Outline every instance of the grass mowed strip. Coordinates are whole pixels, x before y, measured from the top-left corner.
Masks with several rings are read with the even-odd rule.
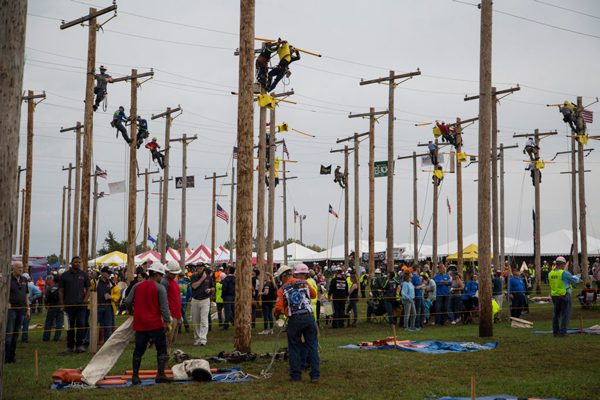
[[[470,392],[470,377],[476,376],[477,395],[508,394],[525,397],[553,397],[563,399],[600,399],[600,337],[592,335],[569,335],[565,338],[555,338],[550,334],[532,334],[530,329],[513,329],[506,323],[495,324],[493,338],[479,339],[477,325],[428,327],[419,332],[408,333],[398,328],[398,339],[487,342],[498,341],[497,350],[433,355],[394,350],[362,350],[338,349],[338,346],[388,337],[393,333],[387,324],[360,322],[358,327],[335,330],[323,326],[320,337],[321,357],[321,381],[317,384],[311,384],[306,373],[301,383],[288,382],[287,362],[275,361],[271,378],[248,383],[222,384],[156,385],[147,387],[85,390],[70,389],[58,391],[50,390],[51,375],[58,367],[71,368],[83,367],[91,359],[91,354],[59,355],[65,348],[65,335],[60,343],[41,341],[41,332],[31,331],[29,344],[19,343],[16,364],[6,364],[4,392],[7,399],[93,399],[102,398],[121,399],[186,399],[218,396],[223,399],[272,399],[276,398],[327,399],[422,399],[427,397],[468,396]],[[177,347],[195,356],[213,356],[223,350],[232,351],[232,330],[224,332],[217,329],[209,333],[209,344],[205,347],[194,347],[192,333],[179,335]],[[534,330],[551,330],[551,307],[547,305],[532,305],[532,314],[523,317],[535,321]],[[284,332],[277,341],[275,335],[253,337],[253,352],[263,353],[287,346]],[[578,327],[582,317],[584,328],[600,323],[600,310],[581,310],[575,305],[571,327]],[[112,369],[110,374],[120,374],[131,368],[132,344]],[[270,359],[239,364],[245,372],[257,375],[266,367]],[[144,357],[142,369],[156,369],[156,351],[151,347]],[[39,357],[40,378],[36,383],[34,354],[37,348]],[[35,315],[32,323],[42,322],[42,316]],[[262,331],[262,321],[258,320],[257,328]],[[212,367],[226,366],[215,363]]]

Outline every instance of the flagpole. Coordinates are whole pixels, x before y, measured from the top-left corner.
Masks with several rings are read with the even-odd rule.
[[[326,227],[327,231],[326,238],[327,236],[326,243],[326,249],[327,247],[326,253],[327,257],[326,264],[328,267],[330,262],[329,260],[330,256],[329,236],[329,224],[330,214],[328,210],[327,217],[327,222]]]

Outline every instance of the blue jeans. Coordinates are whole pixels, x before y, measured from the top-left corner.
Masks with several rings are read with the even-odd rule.
[[[393,309],[394,303],[392,300],[384,300],[384,304],[385,308],[388,318],[388,322],[391,326],[395,324],[394,311]]]
[[[69,324],[69,328],[67,331],[67,348],[71,349],[76,346],[82,346],[86,331],[85,317],[86,315],[86,306],[82,305],[68,305],[64,308],[67,315]]]
[[[403,306],[404,310],[404,329],[415,329],[415,317],[416,315],[414,299],[402,299]]]
[[[450,301],[451,303],[451,313],[450,319],[453,320],[459,319],[461,314],[463,310],[463,302],[461,296],[453,296]]]
[[[435,321],[436,325],[443,325],[447,317],[453,319],[450,309],[450,300],[449,295],[438,295],[436,299],[435,306]]]
[[[187,331],[188,328],[189,330],[189,322],[187,318],[187,302],[183,302],[182,300],[181,313],[182,311],[182,320],[183,324]]]
[[[559,334],[563,335],[566,334],[570,317],[572,304],[570,294],[563,296],[552,296],[553,308],[553,334],[555,335]]]
[[[28,329],[29,331],[29,324],[30,320],[26,318],[23,318],[22,325],[21,334],[21,338],[22,342],[27,343],[29,342]]]
[[[415,327],[417,328],[421,328],[422,326],[424,314],[424,307],[423,300],[425,300],[421,297],[415,297],[414,301],[416,316],[415,323]]]
[[[114,314],[113,309],[111,305],[98,305],[98,328],[103,330],[103,339],[105,343],[110,337],[112,333],[112,329],[114,325]]]
[[[273,303],[269,302],[263,302],[262,305],[262,311],[264,327],[264,330],[272,329],[274,325],[273,312]]]
[[[233,297],[225,297],[223,298],[225,310],[225,316],[224,327],[226,330],[229,326],[229,323],[233,324],[234,320],[235,310],[235,298]]]
[[[9,308],[7,315],[6,335],[5,342],[5,362],[15,362],[16,349],[19,333],[26,315],[26,309],[13,309]]]
[[[43,341],[50,341],[51,331],[53,327],[55,328],[54,341],[59,341],[61,336],[62,331],[64,322],[64,314],[59,307],[53,306],[48,308],[44,326]]]
[[[301,369],[307,359],[311,367],[310,375],[311,379],[318,379],[320,376],[320,360],[318,350],[317,327],[313,314],[302,315],[290,317],[288,321],[287,331],[290,375],[291,379],[298,380],[301,378]],[[305,340],[302,344],[302,336]]]

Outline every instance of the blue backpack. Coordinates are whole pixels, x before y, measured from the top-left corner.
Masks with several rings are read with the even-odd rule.
[[[282,287],[283,296],[288,307],[288,317],[299,315],[312,314],[313,312],[312,304],[310,298],[310,293],[307,281],[297,281],[292,283],[286,284]]]

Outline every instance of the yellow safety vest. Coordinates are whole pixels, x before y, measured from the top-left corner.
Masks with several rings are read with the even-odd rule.
[[[280,61],[286,60],[287,62],[291,61],[291,55],[289,43],[286,42],[281,45],[280,46],[277,51]]]
[[[215,295],[215,302],[218,303],[223,303],[222,292],[222,288],[223,284],[221,282],[217,282],[216,284]]]
[[[551,296],[562,296],[566,295],[566,288],[564,283],[562,280],[562,276],[564,271],[560,269],[553,269],[548,276],[549,281],[551,290]]]
[[[318,287],[314,279],[309,277],[306,281],[312,288],[317,294],[315,298],[311,298],[312,307],[313,309],[313,313],[316,321],[318,319],[317,310],[316,304],[318,300]]]

